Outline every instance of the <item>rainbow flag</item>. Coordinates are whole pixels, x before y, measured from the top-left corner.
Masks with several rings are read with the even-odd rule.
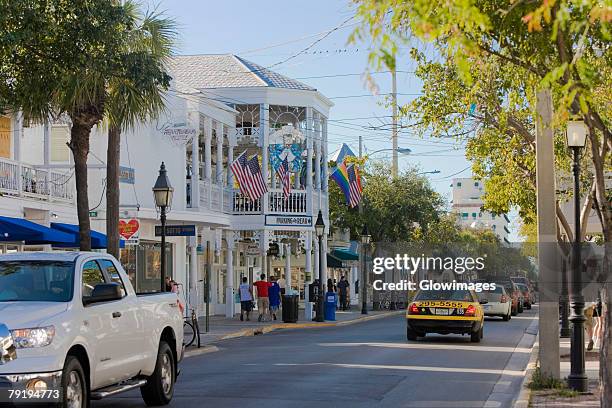
[[[344,194],[345,195],[346,203],[349,204],[350,200],[350,187],[347,167],[343,161],[342,163],[338,164],[335,171],[330,176],[338,185]]]

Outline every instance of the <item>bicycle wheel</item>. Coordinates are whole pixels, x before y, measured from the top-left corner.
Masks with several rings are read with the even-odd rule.
[[[187,347],[191,345],[195,341],[196,335],[197,334],[191,322],[185,321],[184,322],[183,328],[184,332],[183,343],[185,347]]]

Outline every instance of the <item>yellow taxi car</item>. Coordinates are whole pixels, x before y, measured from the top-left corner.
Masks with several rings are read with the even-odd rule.
[[[483,338],[484,312],[481,303],[486,303],[486,299],[480,302],[474,290],[419,290],[409,304],[406,312],[407,326],[407,340],[414,341],[428,333],[449,334],[469,334],[472,342],[479,342]]]

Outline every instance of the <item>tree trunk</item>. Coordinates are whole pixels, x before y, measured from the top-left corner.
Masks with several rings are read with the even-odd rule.
[[[89,213],[88,184],[88,178],[87,159],[89,151],[89,138],[91,127],[86,124],[73,119],[73,123],[71,129],[71,139],[68,145],[72,151],[75,165],[76,194],[77,198],[77,211],[79,227],[80,251],[91,251],[91,231]]]
[[[121,133],[121,129],[112,125],[108,132],[107,162],[106,175],[106,223],[107,245],[107,252],[119,260],[120,250],[119,221],[120,190],[119,185],[120,151]]]

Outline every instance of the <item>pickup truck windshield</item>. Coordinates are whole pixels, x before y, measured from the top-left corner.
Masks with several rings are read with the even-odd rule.
[[[39,261],[0,261],[0,302],[17,301],[69,302],[72,298],[75,262],[37,260]]]

